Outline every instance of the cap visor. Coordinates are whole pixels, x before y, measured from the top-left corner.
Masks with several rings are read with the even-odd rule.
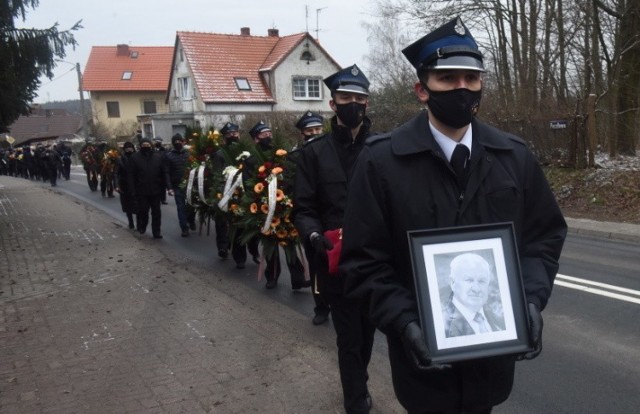
[[[340,85],[336,90],[336,91],[343,92],[347,92],[360,94],[368,96],[369,92],[363,87],[358,85],[353,84],[350,84],[346,85]]]
[[[482,61],[470,56],[448,56],[450,57],[442,58],[438,59],[428,65],[427,69],[435,69],[439,70],[448,69],[458,69],[473,70],[478,71],[485,72],[485,70]]]

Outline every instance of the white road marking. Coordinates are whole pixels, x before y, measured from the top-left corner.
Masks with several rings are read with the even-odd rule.
[[[581,291],[611,298],[636,304],[640,304],[640,291],[603,283],[560,274],[557,274],[555,284],[561,286]],[[622,292],[626,294],[616,293],[616,292]]]

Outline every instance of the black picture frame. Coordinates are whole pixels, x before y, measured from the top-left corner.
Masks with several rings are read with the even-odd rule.
[[[410,231],[408,235],[421,327],[433,361],[437,363],[446,363],[509,354],[521,354],[532,350],[529,328],[529,319],[514,231],[512,223],[496,223],[481,225]],[[479,266],[483,271],[459,271],[465,266]],[[451,266],[454,258],[457,271],[451,272]],[[473,277],[474,273],[486,274],[489,268],[488,276]]]

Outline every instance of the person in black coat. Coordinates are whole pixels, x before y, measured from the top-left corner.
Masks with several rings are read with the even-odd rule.
[[[308,264],[313,296],[315,304],[314,309],[314,316],[311,322],[315,325],[321,325],[327,321],[330,311],[330,307],[323,298],[318,289],[317,278],[316,254],[308,238],[303,240],[303,245]],[[324,129],[324,119],[321,115],[308,110],[297,122],[295,126],[299,129],[302,142],[295,146],[290,153],[292,158],[295,159],[297,155],[307,143],[322,136]]]
[[[149,219],[149,210],[151,210],[151,224],[153,237],[158,239],[162,238],[161,229],[161,199],[167,188],[165,171],[164,158],[162,153],[153,150],[153,145],[149,139],[143,138],[141,141],[140,151],[133,154],[131,158],[129,180],[129,186],[135,197],[137,205],[137,229],[140,234],[145,234]]]
[[[492,407],[507,399],[512,389],[516,359],[533,359],[541,352],[542,312],[549,299],[567,229],[566,224],[541,168],[523,140],[476,120],[482,89],[483,61],[475,40],[458,17],[402,50],[417,71],[418,79],[414,87],[417,97],[429,108],[391,132],[368,140],[355,166],[346,208],[343,247],[340,269],[346,274],[345,292],[348,296],[363,299],[370,318],[387,337],[393,384],[397,398],[409,413],[491,413]],[[503,355],[442,364],[433,363],[419,323],[420,319],[407,231],[513,222],[529,316],[529,328],[533,351],[520,355]],[[426,308],[424,318],[436,317]]]
[[[369,81],[357,66],[353,65],[334,74],[324,80],[331,93],[330,107],[337,114],[331,118],[331,132],[319,138],[310,140],[296,156],[296,173],[294,195],[293,219],[302,239],[311,244],[316,255],[317,289],[331,309],[332,322],[337,335],[338,359],[346,413],[368,413],[372,405],[367,386],[368,376],[367,368],[371,355],[375,329],[361,310],[361,301],[344,297],[344,273],[330,274],[327,251],[335,247],[324,235],[325,231],[341,229],[344,225],[344,213],[352,168],[370,132],[370,121],[365,115],[368,103]]]
[[[172,138],[172,142],[173,150],[164,152],[166,180],[168,187],[168,194],[174,197],[182,237],[188,237],[190,228],[195,230],[195,211],[191,205],[187,205],[186,200],[185,191],[181,186],[189,158],[189,152],[184,147],[184,139],[181,134],[175,134]]]
[[[120,199],[122,210],[127,216],[129,229],[135,229],[134,215],[137,213],[137,208],[133,192],[129,187],[129,179],[131,158],[135,152],[135,147],[133,143],[129,142],[125,142],[123,146],[123,153],[118,159],[116,173],[116,190],[120,195]]]
[[[164,156],[166,153],[166,149],[163,144],[163,139],[160,137],[155,137],[154,139],[153,137],[154,145],[154,150],[158,152]],[[161,204],[165,205],[169,203],[166,200],[167,193],[163,191],[161,198]]]

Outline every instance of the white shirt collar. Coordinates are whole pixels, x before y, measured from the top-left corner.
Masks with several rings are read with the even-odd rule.
[[[435,128],[430,120],[429,122],[430,129],[435,139],[442,149],[447,160],[450,161],[453,152],[457,144],[461,144],[466,145],[471,154],[472,142],[472,128],[470,125],[460,142],[457,142],[450,138],[445,135]]]
[[[462,315],[468,323],[477,334],[481,332],[478,322],[475,321],[476,313],[479,313],[483,316],[484,320],[485,329],[487,332],[491,332],[491,328],[488,324],[483,308],[481,308],[476,312],[472,311],[464,305],[454,296],[452,299],[454,305]]]

